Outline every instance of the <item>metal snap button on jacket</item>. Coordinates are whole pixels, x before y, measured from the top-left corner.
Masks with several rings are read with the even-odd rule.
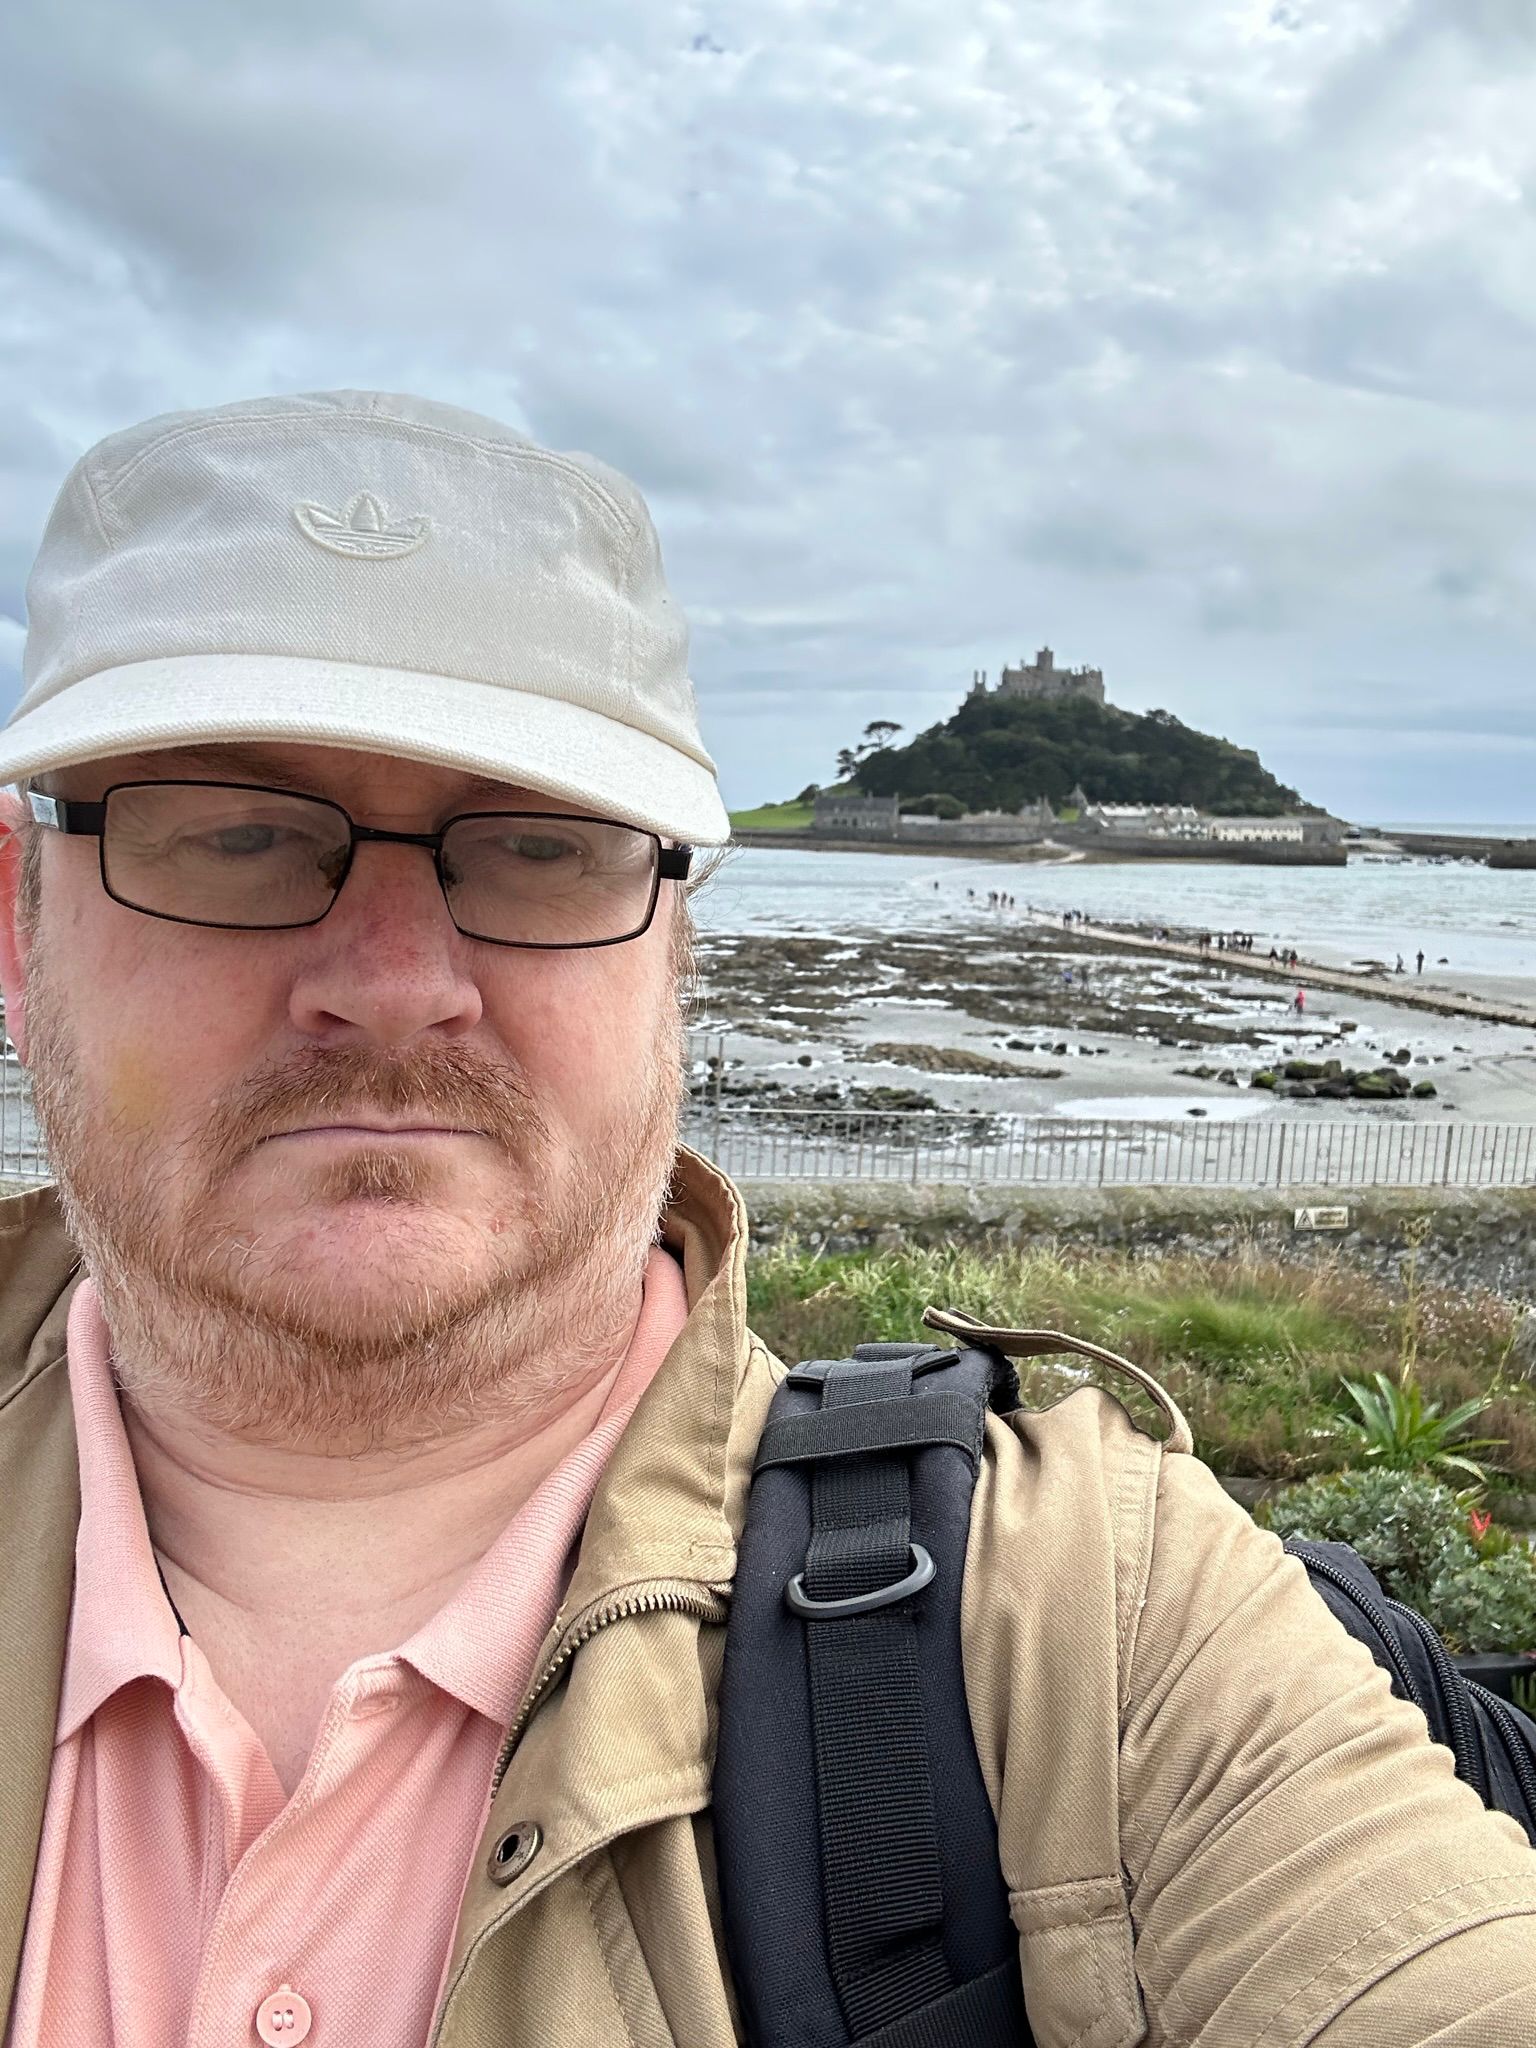
[[[526,1869],[537,1853],[542,1841],[542,1833],[538,1823],[531,1821],[519,1821],[504,1832],[497,1842],[488,1863],[488,1873],[493,1883],[504,1885],[512,1881]]]
[[[268,2048],[289,2048],[306,2040],[312,2025],[312,2012],[306,2000],[286,1984],[262,2001],[255,2014],[256,2030],[262,2042],[268,2044]]]

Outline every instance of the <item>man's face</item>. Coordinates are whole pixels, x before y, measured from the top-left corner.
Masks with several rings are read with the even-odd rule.
[[[664,882],[652,927],[637,940],[592,950],[523,950],[467,939],[455,929],[426,849],[364,844],[324,920],[296,931],[223,931],[159,921],[111,900],[100,883],[97,839],[43,833],[39,922],[17,947],[8,1007],[27,1054],[56,1167],[105,1292],[149,1288],[358,1362],[436,1346],[518,1295],[550,1286],[601,1249],[637,1278],[672,1154],[680,1081],[675,884]],[[57,773],[50,790],[90,800],[118,781],[185,778],[277,784],[334,800],[362,824],[429,833],[455,813],[492,808],[579,809],[439,768],[324,746],[159,752]]]

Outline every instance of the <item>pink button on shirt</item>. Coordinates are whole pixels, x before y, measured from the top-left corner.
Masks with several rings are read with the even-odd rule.
[[[679,1266],[658,1250],[646,1269],[641,1319],[598,1423],[528,1500],[445,1607],[399,1650],[355,1662],[336,1683],[302,1782],[287,1800],[258,1738],[222,1693],[197,1645],[181,1635],[158,1575],[111,1370],[108,1334],[90,1283],[80,1286],[68,1322],[69,1373],[79,1446],[82,1502],[75,1594],[42,1839],[9,2039],[12,2048],[251,2048],[259,2040],[310,2041],[314,2048],[422,2048],[429,2033],[465,1881],[485,1823],[494,1761],[558,1606],[568,1558],[609,1454],[688,1313]]]

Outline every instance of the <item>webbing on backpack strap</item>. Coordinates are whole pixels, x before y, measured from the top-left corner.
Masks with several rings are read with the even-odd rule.
[[[1028,2030],[1020,2031],[1018,1964],[1012,1958],[984,1976],[967,1981],[944,1996],[860,2041],[859,2048],[1031,2048]]]
[[[918,1345],[864,1345],[848,1360],[800,1366],[780,1389],[759,1448],[728,1633],[715,1782],[715,1831],[728,1949],[749,2040],[766,2048],[941,2048],[1020,2048],[1029,2042],[1005,1884],[965,1703],[959,1636],[961,1574],[987,1405],[1016,1406],[1014,1375],[996,1354]]]

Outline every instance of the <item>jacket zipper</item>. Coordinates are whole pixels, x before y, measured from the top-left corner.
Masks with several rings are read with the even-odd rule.
[[[537,1706],[576,1653],[602,1629],[614,1622],[647,1613],[664,1612],[690,1613],[704,1621],[723,1622],[728,1609],[728,1582],[704,1584],[680,1581],[663,1582],[633,1591],[582,1613],[570,1626],[528,1692],[506,1736],[495,1766],[491,1789],[493,1799],[498,1792],[518,1741]]]
[[[724,1621],[728,1608],[729,1582],[709,1583],[680,1581],[655,1583],[589,1609],[575,1619],[527,1693],[498,1754],[491,1787],[492,1799],[498,1792],[519,1739],[538,1704],[579,1649],[608,1624],[631,1616],[655,1612],[685,1612],[710,1622]],[[433,2047],[438,2043],[448,2007],[446,1998],[436,2012],[429,2040]]]

